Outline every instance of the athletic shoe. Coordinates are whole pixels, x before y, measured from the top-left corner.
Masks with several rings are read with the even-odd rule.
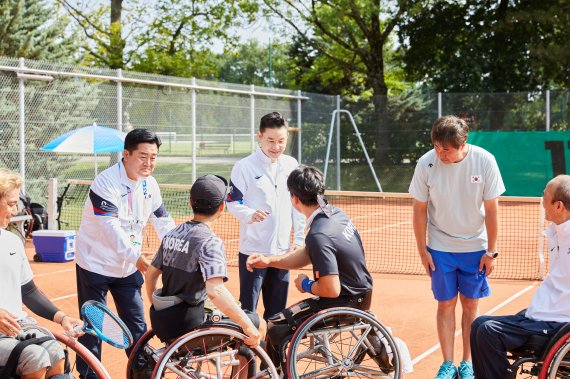
[[[461,361],[458,369],[459,375],[460,379],[474,379],[474,372],[472,363],[469,361]]]
[[[435,378],[433,379],[457,379],[458,377],[458,372],[452,361],[444,361],[442,365],[441,365],[437,374]]]

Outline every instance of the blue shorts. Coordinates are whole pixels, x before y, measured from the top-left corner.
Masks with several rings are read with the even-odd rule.
[[[481,258],[485,254],[485,250],[475,252],[461,253],[451,253],[434,250],[428,247],[427,250],[431,253],[434,264],[436,268],[431,274],[432,291],[436,300],[441,301],[446,301],[452,299],[457,296],[458,292],[468,298],[476,299],[489,296],[490,290],[485,270],[480,271],[478,270]]]

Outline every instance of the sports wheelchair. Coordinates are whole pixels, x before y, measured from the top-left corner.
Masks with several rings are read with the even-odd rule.
[[[335,307],[319,311],[309,317],[298,326],[293,328],[294,334],[282,341],[280,349],[286,357],[283,369],[291,379],[360,377],[358,378],[399,378],[403,377],[401,361],[397,344],[388,329],[381,324],[371,312],[345,307]]]
[[[260,378],[275,379],[279,378],[277,371],[270,359],[261,347],[251,349],[243,342],[246,337],[239,326],[228,319],[222,319],[216,322],[210,319],[200,327],[181,336],[169,343],[163,343],[157,338],[152,330],[148,330],[135,345],[129,357],[126,375],[126,379],[174,378],[207,379],[220,379],[225,378],[246,379]]]
[[[566,323],[553,337],[538,335],[531,336],[525,345],[510,352],[509,358],[514,361],[509,368],[509,374],[507,379],[514,379],[519,375],[527,375],[525,377],[537,377],[540,379],[546,379],[563,378],[570,379],[570,323]]]

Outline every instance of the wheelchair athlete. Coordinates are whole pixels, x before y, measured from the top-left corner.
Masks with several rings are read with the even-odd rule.
[[[208,297],[220,311],[240,326],[247,337],[244,341],[249,347],[256,348],[264,337],[266,326],[264,321],[259,319],[257,314],[245,311],[240,308],[224,284],[227,279],[227,268],[224,244],[221,239],[212,232],[210,228],[219,218],[224,210],[224,202],[227,191],[227,182],[224,178],[213,175],[206,175],[197,179],[190,189],[190,202],[194,215],[192,220],[178,226],[165,236],[158,251],[145,275],[146,290],[152,305],[150,311],[151,324],[155,335],[164,342],[168,342],[202,325],[205,316],[204,302]],[[157,289],[157,280],[162,273],[163,288]]]
[[[281,269],[299,269],[312,263],[314,280],[309,279],[306,274],[301,274],[294,280],[297,290],[318,296],[304,301],[270,317],[268,321],[268,353],[276,365],[284,363],[286,358],[284,352],[286,338],[293,333],[293,327],[319,310],[335,307],[350,307],[363,310],[369,310],[372,292],[372,278],[366,266],[363,246],[359,235],[354,225],[344,212],[339,209],[327,204],[323,197],[325,189],[323,174],[316,167],[301,166],[290,173],[287,182],[292,204],[295,209],[306,216],[309,230],[305,240],[305,247],[285,255],[268,257],[260,254],[252,254],[247,261],[247,268],[251,271],[257,268],[275,267]]]
[[[6,169],[0,169],[0,246],[2,246],[2,257],[0,261],[0,317],[0,367],[0,377],[7,378],[16,375],[23,379],[36,379],[64,377],[64,351],[48,330],[37,325],[37,321],[23,310],[23,303],[36,314],[61,325],[65,331],[71,332],[75,326],[84,324],[81,320],[68,316],[54,305],[36,286],[33,279],[33,274],[20,239],[5,229],[13,215],[17,214],[17,206],[21,184],[21,176]],[[11,370],[15,365],[15,372]]]
[[[548,183],[543,194],[543,204],[546,220],[552,222],[544,233],[547,237],[550,254],[549,273],[537,290],[531,302],[524,315],[496,316],[481,316],[473,322],[471,330],[471,345],[475,375],[478,379],[501,379],[507,377],[507,370],[510,365],[507,356],[507,352],[522,347],[532,335],[554,336],[566,323],[570,322],[570,175],[559,175]]]

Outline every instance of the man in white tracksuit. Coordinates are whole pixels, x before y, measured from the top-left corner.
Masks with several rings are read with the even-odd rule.
[[[298,166],[298,162],[293,157],[283,154],[287,144],[288,130],[284,119],[278,112],[272,112],[262,117],[258,134],[259,148],[249,156],[237,162],[231,173],[230,192],[228,196],[228,209],[240,222],[239,261],[240,287],[240,301],[243,309],[255,312],[261,291],[265,308],[263,316],[265,320],[286,308],[289,280],[289,271],[274,268],[256,269],[249,273],[246,267],[247,257],[255,252],[268,256],[284,255],[291,250],[290,242],[291,228],[294,227],[294,246],[303,246],[305,217],[292,208],[287,183],[288,174]]]
[[[157,181],[151,175],[156,164],[160,142],[155,132],[145,129],[134,129],[125,136],[125,148],[122,160],[104,171],[97,176],[90,187],[83,211],[81,224],[76,237],[76,271],[79,308],[86,300],[94,300],[105,303],[108,291],[112,294],[119,315],[131,332],[136,342],[146,330],[141,289],[143,282],[143,275],[150,263],[141,253],[143,230],[150,219],[160,239],[169,231],[175,227],[174,221],[167,212],[164,206]],[[84,335],[78,340],[101,359],[101,341],[94,336]],[[78,360],[78,368],[82,371],[85,362]],[[89,379],[92,375],[85,375]]]

